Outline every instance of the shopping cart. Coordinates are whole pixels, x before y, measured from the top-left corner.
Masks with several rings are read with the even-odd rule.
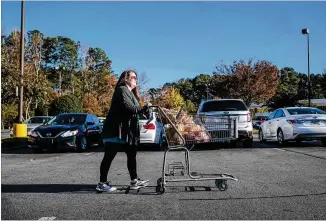
[[[194,172],[191,171],[190,162],[190,151],[196,144],[203,143],[210,143],[235,140],[238,138],[237,121],[237,117],[225,116],[220,116],[222,117],[194,114],[187,114],[181,109],[178,111],[174,111],[162,108],[158,106],[151,106],[150,110],[158,112],[160,119],[164,126],[164,132],[167,145],[164,154],[162,176],[157,181],[156,192],[162,195],[165,191],[167,182],[198,181],[215,180],[215,184],[219,190],[224,191],[228,189],[227,180],[238,181],[235,177],[229,174],[224,173],[206,174]],[[167,155],[169,152],[176,150],[185,150],[185,167],[182,162],[174,162],[166,166],[167,159]],[[174,179],[167,179],[167,177],[171,177],[172,175]],[[179,175],[183,178],[174,178]],[[185,178],[186,174],[188,177]]]

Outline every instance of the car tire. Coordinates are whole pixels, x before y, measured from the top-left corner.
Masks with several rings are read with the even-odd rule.
[[[326,138],[325,138],[321,140],[322,143],[325,148],[326,146]]]
[[[80,152],[84,151],[88,148],[88,144],[87,139],[85,136],[81,136],[78,140],[77,138],[77,150]]]
[[[258,133],[260,143],[265,143],[266,141],[264,138],[263,134],[262,129],[259,129],[259,135]]]
[[[249,138],[245,140],[242,142],[243,149],[244,148],[252,148],[253,146],[253,138]]]
[[[32,148],[32,152],[35,153],[41,153],[42,151],[42,149],[40,148]]]
[[[277,131],[277,140],[279,144],[279,145],[283,146],[287,143],[284,139],[284,135],[282,129],[279,128]]]

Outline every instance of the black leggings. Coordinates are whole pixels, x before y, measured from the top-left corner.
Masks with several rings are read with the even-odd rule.
[[[137,150],[136,146],[131,146],[124,144],[106,142],[104,146],[105,146],[105,152],[100,168],[100,182],[106,182],[107,180],[108,173],[112,162],[118,151],[119,151],[123,150],[127,155],[127,166],[130,176],[131,180],[139,178],[137,176],[137,167],[136,158]]]

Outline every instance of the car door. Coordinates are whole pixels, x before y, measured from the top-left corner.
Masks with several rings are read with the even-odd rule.
[[[94,142],[98,143],[100,142],[102,138],[101,137],[102,131],[102,127],[100,123],[99,118],[97,116],[93,115],[94,127]]]
[[[94,142],[94,121],[92,115],[88,114],[86,120],[86,128],[87,140],[92,143]]]
[[[271,125],[274,127],[272,127],[273,133],[276,137],[277,133],[278,128],[281,128],[284,133],[282,126],[283,120],[284,122],[285,115],[283,110],[281,109],[279,109],[275,115],[274,120],[275,123]]]
[[[272,135],[271,129],[273,125],[273,121],[274,117],[278,110],[273,111],[270,115],[269,115],[267,119],[263,124],[262,128],[264,137],[267,139],[269,139],[273,136]]]

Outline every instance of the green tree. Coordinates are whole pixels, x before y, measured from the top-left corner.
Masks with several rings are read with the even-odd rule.
[[[300,77],[294,69],[290,67],[285,67],[280,70],[280,72],[281,76],[279,85],[278,85],[276,94],[273,97],[267,101],[268,106],[273,108],[277,108],[289,106],[294,106],[298,105],[298,103],[299,99],[303,97],[302,96],[298,96],[298,92],[299,90],[305,83],[306,82],[304,78]],[[306,94],[305,86],[303,92]]]
[[[5,128],[12,127],[13,123],[14,123],[14,119],[17,117],[18,113],[18,108],[17,104],[13,103],[9,103],[11,104],[2,104],[1,107],[1,120],[3,130]]]
[[[49,115],[55,116],[56,115],[61,113],[78,112],[83,112],[82,104],[78,98],[76,96],[72,95],[65,95],[55,99],[50,105],[49,111]]]

